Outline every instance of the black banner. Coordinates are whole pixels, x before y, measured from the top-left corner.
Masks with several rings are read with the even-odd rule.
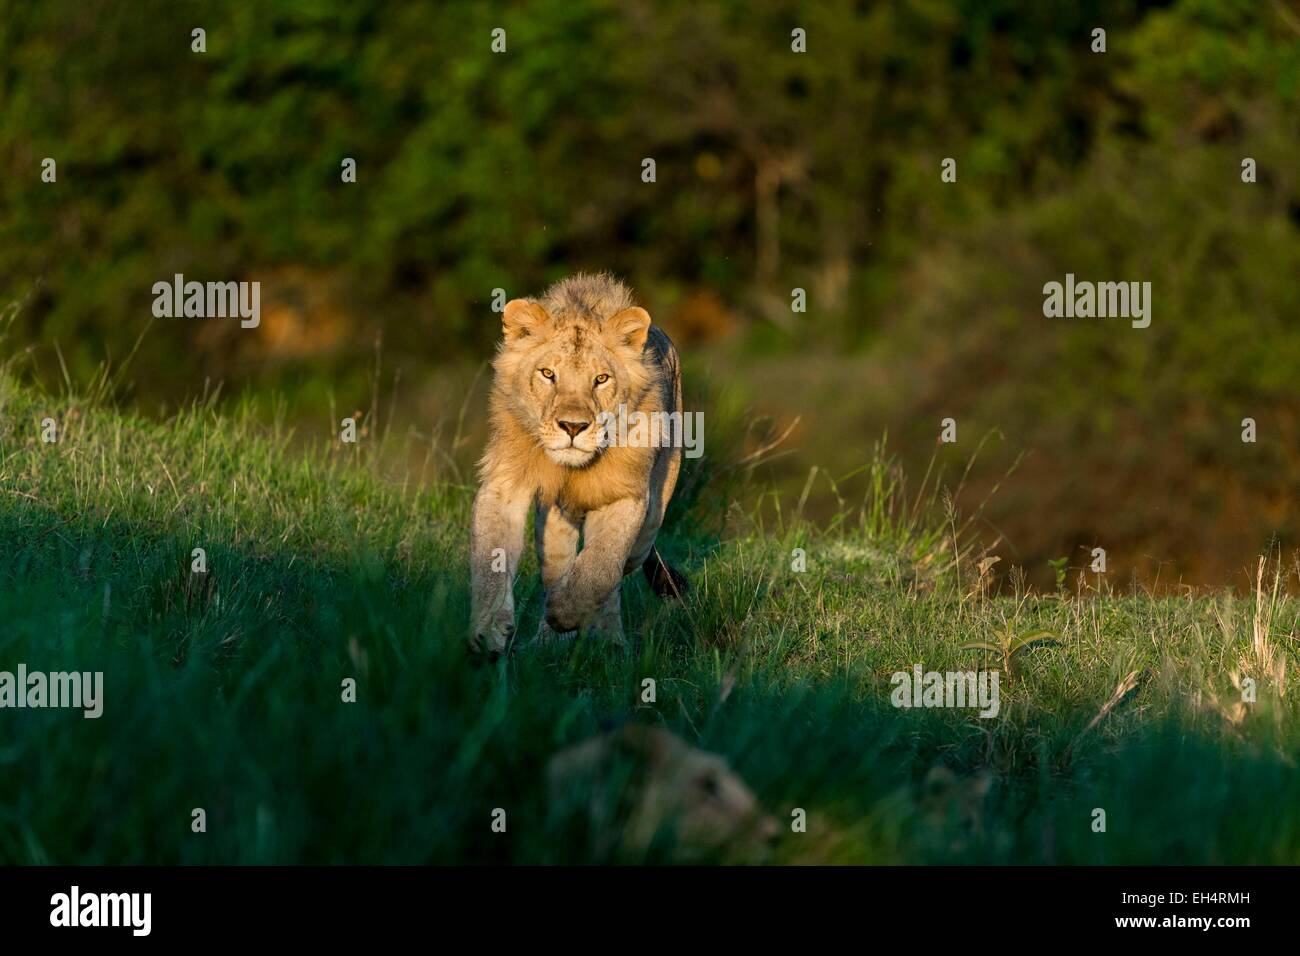
[[[1294,919],[1295,868],[1002,868],[599,869],[595,868],[52,868],[0,869],[0,916],[7,941],[76,935],[80,941],[141,940],[224,942],[263,940],[330,943],[371,941],[391,935],[481,931],[495,946],[513,937],[607,938],[594,933],[632,934],[667,944],[666,930],[705,934],[735,943],[835,930],[876,939],[880,933],[902,933],[919,941],[929,932],[1052,933],[1069,940],[1099,937],[1186,940],[1196,935],[1222,943],[1285,932]]]

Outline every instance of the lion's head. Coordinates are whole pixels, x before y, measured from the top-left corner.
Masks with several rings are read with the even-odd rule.
[[[628,724],[554,754],[547,766],[548,796],[556,823],[566,825],[580,847],[585,842],[596,861],[644,862],[650,853],[664,853],[668,861],[686,863],[700,861],[755,862],[762,859],[780,832],[777,822],[765,813],[754,794],[721,756],[698,749],[663,728]]]
[[[557,465],[580,469],[595,460],[606,446],[604,422],[617,415],[620,405],[634,410],[652,383],[655,373],[643,355],[651,323],[649,313],[634,304],[628,287],[607,276],[577,275],[554,285],[541,299],[515,299],[506,305],[503,317],[504,336],[495,363],[494,395],[500,406],[515,419]]]

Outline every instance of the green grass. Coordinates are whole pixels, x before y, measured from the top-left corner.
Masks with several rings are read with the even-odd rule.
[[[907,494],[885,463],[875,461],[867,499],[821,530],[799,521],[793,503],[759,495],[747,511],[735,503],[739,468],[693,472],[662,547],[687,570],[695,589],[684,606],[657,603],[638,578],[624,582],[628,651],[587,643],[547,650],[524,648],[504,666],[472,668],[466,660],[468,488],[444,482],[410,489],[383,472],[377,449],[321,445],[305,454],[285,429],[258,427],[251,413],[198,405],[159,425],[121,414],[102,403],[38,395],[0,374],[0,670],[103,670],[106,703],[98,721],[67,710],[0,710],[0,863],[388,863],[583,862],[585,852],[551,824],[541,781],[548,756],[616,719],[658,723],[727,758],[779,821],[804,807],[809,832],[787,834],[771,853],[772,862],[1300,863],[1300,725],[1293,686],[1299,604],[1264,579],[1260,593],[1151,598],[1141,593],[982,594],[973,556],[960,554],[960,521]],[[1002,666],[995,654],[962,646],[1041,628],[1059,637],[1017,653],[996,720],[957,710],[898,710],[889,705],[892,672]],[[529,635],[539,600],[531,559],[519,578]],[[1234,672],[1258,681],[1258,702],[1234,714]],[[207,550],[207,579],[189,572],[194,547]],[[657,680],[657,703],[639,704],[642,678]],[[40,421],[59,421],[59,442],[40,442]],[[955,775],[946,789],[925,783],[937,765]],[[191,809],[207,811],[207,833],[191,833]],[[977,779],[993,783],[982,802],[964,796]],[[508,833],[490,831],[495,807],[507,809]],[[342,702],[341,681],[356,678],[358,702]],[[793,548],[806,549],[807,572],[791,571]],[[1092,832],[1093,808],[1106,810],[1106,833]]]

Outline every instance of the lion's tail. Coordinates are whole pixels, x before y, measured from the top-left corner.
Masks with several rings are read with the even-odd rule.
[[[689,584],[685,575],[668,564],[659,553],[656,548],[652,548],[642,567],[643,573],[655,594],[664,599],[682,598],[689,592]]]

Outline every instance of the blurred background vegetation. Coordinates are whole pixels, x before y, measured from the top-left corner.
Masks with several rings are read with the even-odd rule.
[[[222,385],[225,395],[276,396],[267,406],[318,435],[355,407],[370,427],[399,428],[441,450],[429,460],[468,479],[482,439],[483,366],[500,332],[492,290],[523,296],[576,269],[610,269],[625,277],[686,353],[688,406],[706,409],[705,451],[786,439],[761,468],[793,502],[816,464],[807,507],[824,515],[861,494],[859,468],[881,435],[916,480],[933,460],[955,482],[985,440],[957,501],[1003,561],[1050,587],[1050,558],[1086,567],[1092,546],[1107,548],[1111,579],[1155,585],[1240,583],[1261,549],[1300,543],[1300,9],[1294,0],[1103,0],[1073,3],[1001,0],[787,3],[542,0],[526,3],[392,3],[379,0],[284,0],[255,4],[131,0],[0,0],[0,300],[11,321],[4,348],[30,352],[33,378],[84,381],[110,361],[121,399],[155,415]],[[263,324],[254,332],[222,319],[153,319],[151,285],[178,272],[193,280],[260,280]],[[1152,282],[1152,323],[1042,317],[1042,286],[1070,272],[1082,279]],[[959,422],[956,446],[935,445],[943,417]],[[41,183],[42,158],[57,159],[58,183]],[[1258,444],[1239,440],[1245,416],[1258,421]],[[957,183],[939,181],[944,157],[957,159]],[[1257,160],[1258,183],[1241,182],[1243,158]],[[340,181],[343,158],[356,158],[357,183]],[[807,30],[807,53],[791,52],[793,28]],[[1107,30],[1107,53],[1090,52],[1095,27]],[[506,53],[491,52],[491,30],[506,29]],[[807,312],[791,312],[792,289],[806,289]],[[206,29],[206,53],[191,52],[193,28]],[[641,181],[645,157],[656,159],[657,182]]]

